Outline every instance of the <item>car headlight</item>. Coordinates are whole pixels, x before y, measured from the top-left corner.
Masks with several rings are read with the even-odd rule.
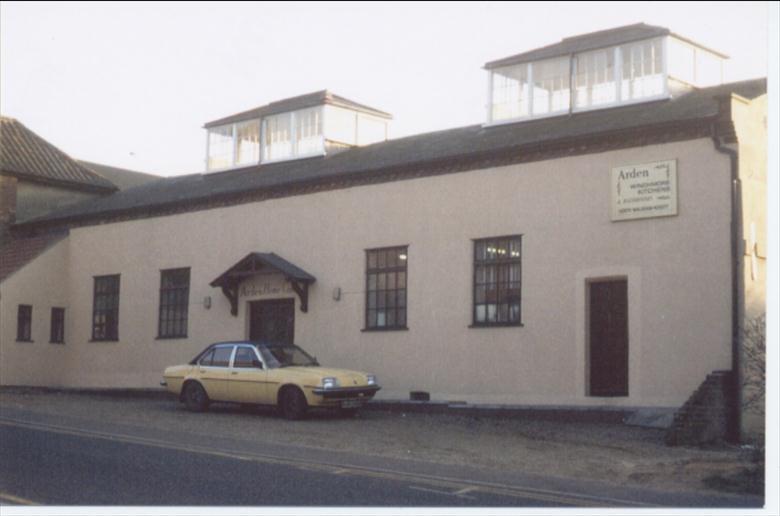
[[[339,386],[338,380],[336,378],[332,377],[326,377],[322,379],[322,386],[324,389],[328,389],[335,388]]]
[[[368,385],[377,385],[377,380],[376,376],[372,374],[368,374],[367,377],[367,381]]]

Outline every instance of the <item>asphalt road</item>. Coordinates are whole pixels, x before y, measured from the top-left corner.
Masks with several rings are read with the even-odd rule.
[[[761,504],[755,497],[736,497],[648,491],[569,480],[519,477],[494,471],[444,468],[438,464],[410,461],[392,461],[371,456],[319,451],[304,447],[266,446],[250,441],[234,441],[179,432],[158,432],[145,428],[81,422],[5,408],[0,416],[0,504],[92,505],[278,506],[451,507],[651,507],[665,506],[754,507]]]
[[[69,434],[12,425],[0,425],[0,493],[14,493],[13,498],[38,504],[57,505],[186,505],[259,506],[566,506],[558,502],[476,491],[465,488],[450,490],[445,487],[378,476],[355,475],[336,467],[328,469],[255,460],[248,455],[185,450]]]

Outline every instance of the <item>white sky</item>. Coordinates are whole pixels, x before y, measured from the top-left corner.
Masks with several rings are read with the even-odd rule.
[[[563,37],[639,22],[662,26],[731,56],[726,79],[733,80],[767,76],[768,5],[764,2],[694,3],[566,3],[292,4],[169,3],[165,4],[29,3],[3,2],[0,6],[0,112],[12,116],[73,157],[167,176],[204,170],[205,122],[275,100],[326,88],[348,98],[394,114],[390,135],[395,137],[482,122],[486,90],[485,62],[559,41]]]

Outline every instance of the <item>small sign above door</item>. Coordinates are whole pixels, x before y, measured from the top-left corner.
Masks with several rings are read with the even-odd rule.
[[[644,164],[623,166],[611,169],[611,221],[617,221],[677,215],[677,164],[675,159]]]

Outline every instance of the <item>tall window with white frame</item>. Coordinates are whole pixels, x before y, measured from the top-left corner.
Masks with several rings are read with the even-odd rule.
[[[190,268],[180,268],[161,271],[158,338],[183,338],[187,337],[190,275]]]
[[[92,341],[118,341],[118,333],[119,298],[120,284],[120,274],[113,275],[99,276],[94,277],[93,321],[92,330]]]
[[[522,235],[507,236],[474,240],[473,309],[473,327],[510,326],[521,326],[521,275],[522,271],[521,254]]]
[[[407,329],[407,278],[408,246],[403,246],[366,250],[366,307],[365,330],[400,330]]]

